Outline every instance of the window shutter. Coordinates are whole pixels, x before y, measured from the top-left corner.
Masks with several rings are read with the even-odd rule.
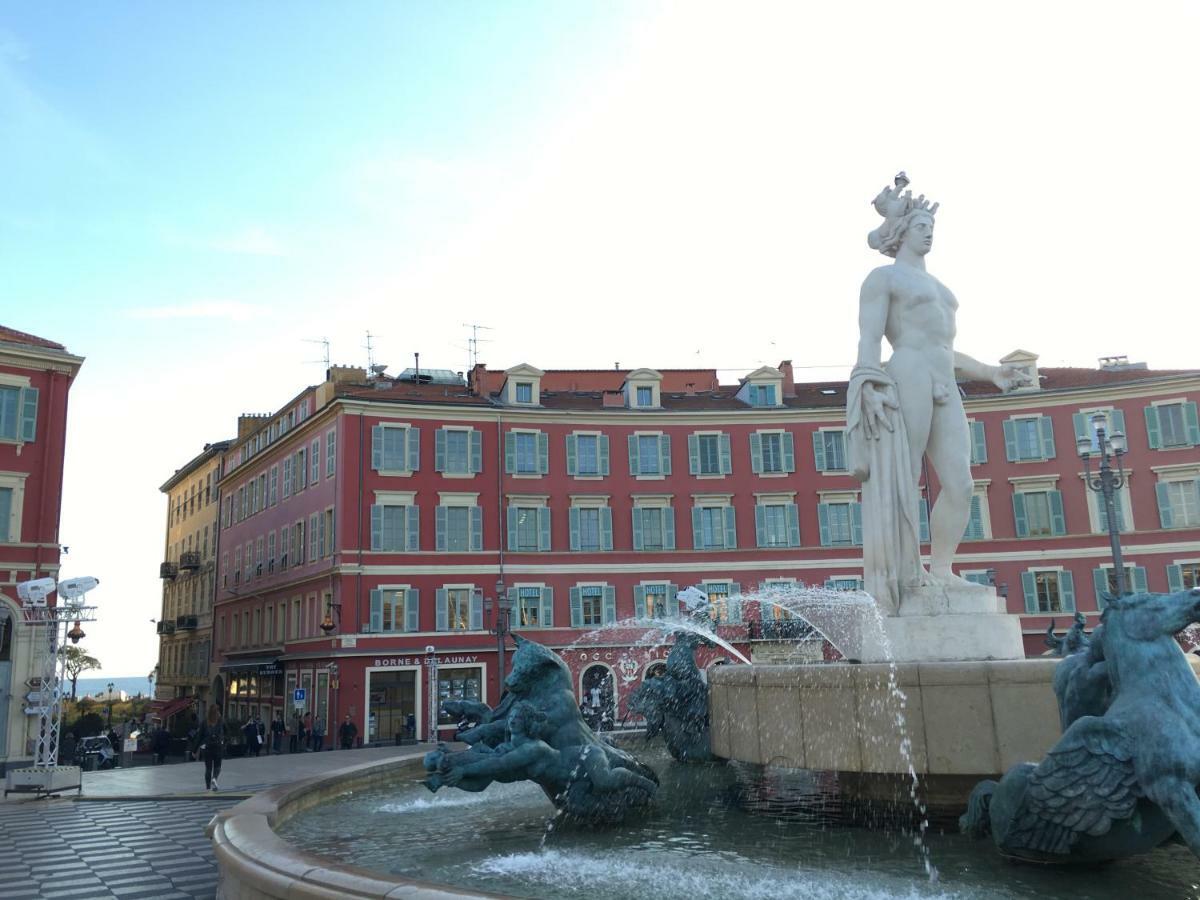
[[[1126,435],[1128,446],[1128,433],[1125,426],[1125,419],[1124,412],[1119,409],[1112,409],[1109,414],[1111,426],[1113,432],[1119,432]]]
[[[436,589],[436,608],[435,629],[438,631],[447,631],[449,627],[448,622],[448,591],[445,589]]]
[[[635,507],[631,510],[632,516],[633,548],[636,552],[644,549],[643,542],[643,533],[642,526],[643,512],[641,508]]]
[[[797,547],[801,546],[799,521],[798,512],[798,506],[794,503],[790,503],[786,505],[786,511],[788,522],[788,541],[790,547]]]
[[[473,473],[479,473],[483,471],[482,458],[482,432],[477,429],[472,429],[469,434],[470,471]]]
[[[770,406],[776,406],[776,389],[775,385],[768,385],[765,389],[766,400],[765,405]]]
[[[646,617],[646,605],[645,596],[646,590],[644,585],[634,585],[635,618],[642,619]]]
[[[1161,445],[1160,427],[1159,423],[1157,406],[1149,405],[1144,408],[1145,422],[1149,447],[1152,449],[1159,449]]]
[[[475,552],[482,551],[482,536],[483,532],[482,519],[482,508],[478,506],[470,507],[470,527],[471,531],[470,536],[470,549]]]
[[[370,548],[374,552],[382,549],[383,515],[383,506],[379,504],[375,504],[370,507],[371,525]]]
[[[22,442],[34,442],[36,437],[39,389],[31,387],[21,388],[20,395],[21,406],[20,423],[20,437]],[[1193,421],[1194,419],[1194,403],[1193,408]]]
[[[539,472],[544,475],[549,473],[548,450],[549,441],[548,434],[541,432],[537,432],[537,442],[539,458]]]
[[[1100,567],[1093,569],[1093,581],[1097,610],[1103,610],[1106,602],[1105,598],[1109,591],[1107,572],[1106,568]]]
[[[737,511],[733,506],[726,506],[725,510],[721,510],[721,516],[725,521],[725,546],[726,550],[733,550],[733,548],[738,546],[738,534]]]
[[[637,436],[630,434],[627,439],[630,474],[635,476],[640,474],[638,453]]]
[[[698,550],[705,549],[703,542],[703,536],[701,520],[701,511],[699,507],[693,507],[691,516],[692,520],[693,540],[693,548]]]
[[[382,591],[378,589],[370,590],[370,631],[373,633],[380,633],[383,629]]]
[[[812,438],[814,452],[815,466],[817,471],[821,472],[825,471],[827,467],[823,434],[821,431],[813,431]],[[759,471],[756,467],[755,471]]]
[[[505,433],[504,438],[505,472],[509,474],[515,474],[515,434],[511,431]]]
[[[671,474],[671,436],[666,434],[660,435],[658,440],[660,461],[660,473],[665,476]]]
[[[601,508],[599,512],[601,535],[601,548],[605,551],[613,551],[612,512],[610,508]]]
[[[722,433],[719,437],[721,472],[724,474],[732,474],[731,449],[730,435],[726,433]]]
[[[375,424],[372,428],[372,470],[381,471],[383,467],[383,452],[384,426]],[[287,497],[290,492],[290,473],[291,463],[290,458],[284,460],[284,493]]]
[[[1060,574],[1059,582],[1060,592],[1063,608],[1065,612],[1074,612],[1076,607],[1073,574],[1070,570],[1062,570]]]
[[[406,507],[406,537],[404,549],[408,552],[418,552],[420,548],[419,533],[419,509],[415,504]]]
[[[1013,494],[1012,502],[1014,513],[1015,532],[1017,537],[1028,537],[1028,531],[1027,518],[1024,493],[1017,492]]]
[[[581,588],[572,586],[569,590],[569,598],[571,621],[571,626],[575,628],[583,628],[582,593]]]
[[[469,613],[469,628],[473,631],[481,631],[483,628],[483,617],[482,594],[473,590],[470,594],[468,611]]]
[[[577,475],[577,439],[575,434],[568,434],[566,437],[566,457],[567,475],[572,476]]]
[[[663,544],[665,550],[676,550],[674,509],[670,506],[662,509],[661,516],[662,516]]]
[[[1053,422],[1050,416],[1040,416],[1039,425],[1041,436],[1041,443],[1042,457],[1047,460],[1055,458],[1055,446],[1053,430]]]
[[[419,623],[419,589],[414,588],[410,588],[405,591],[405,631],[410,632],[415,632],[420,630]]]
[[[518,544],[517,507],[510,505],[507,508],[507,546],[510,551],[516,551]]]
[[[979,495],[975,494],[971,496],[970,509],[970,514],[968,524],[963,537],[964,540],[983,540],[982,516],[981,501]]]
[[[737,582],[730,582],[730,594],[728,603],[729,615],[729,622],[735,624],[740,623],[744,620],[742,614],[743,610],[742,598],[740,598],[741,592],[741,584]]]
[[[1015,462],[1019,460],[1015,423],[1011,420],[1005,420],[1003,423],[1003,431],[1004,435],[1007,461],[1011,462]]]
[[[1021,573],[1022,586],[1024,595],[1026,614],[1038,614],[1038,607],[1035,577],[1033,572],[1026,571]]]
[[[1075,434],[1075,438],[1077,442],[1082,438],[1091,439],[1090,416],[1084,413],[1076,413],[1072,416]]]
[[[551,510],[547,507],[538,507],[536,514],[539,535],[538,542],[538,548],[540,552],[545,552],[551,550]]]
[[[861,502],[850,503],[850,517],[851,523],[852,543],[856,546],[861,546],[863,542],[862,527]]]
[[[406,449],[407,469],[413,473],[420,470],[420,429],[415,427],[409,427],[406,431],[405,441]]]
[[[1198,416],[1197,403],[1194,401],[1189,401],[1182,404],[1183,414],[1188,437],[1188,442],[1194,446],[1200,443],[1200,416]]]
[[[447,508],[439,505],[436,509],[435,516],[435,550],[444,552],[447,548]]]
[[[1146,593],[1148,589],[1147,572],[1145,566],[1133,566],[1131,569],[1131,578],[1132,584],[1129,586],[1134,593]]]
[[[762,458],[761,435],[755,431],[749,435],[751,453],[752,471],[755,474],[761,474],[762,470]]]
[[[972,448],[971,464],[982,464],[987,462],[987,454],[985,424],[981,421],[972,421],[971,426]]]
[[[795,461],[794,438],[791,432],[785,431],[782,436],[784,471],[788,473],[795,473]]]
[[[616,605],[616,592],[614,587],[606,585],[603,589],[603,616],[602,620],[604,624],[612,624],[617,620]]]
[[[1061,491],[1055,490],[1047,492],[1051,517],[1052,531],[1053,535],[1065,535],[1067,531],[1065,520],[1065,511]]]
[[[700,474],[699,443],[699,437],[695,434],[689,434],[687,439],[688,445],[689,474],[694,475]]]
[[[569,507],[569,550],[576,551],[580,550],[579,517],[579,509],[576,507]]]
[[[609,448],[609,439],[607,435],[600,435],[598,441],[598,450],[600,474],[607,477],[610,473],[609,459],[610,455]]]
[[[1169,592],[1176,592],[1184,590],[1183,586],[1182,565],[1173,564],[1166,566],[1168,589]]]
[[[1160,517],[1160,526],[1163,528],[1170,528],[1174,527],[1172,507],[1168,483],[1164,482],[1158,482],[1155,487]]]
[[[539,621],[540,627],[548,628],[553,627],[553,588],[549,587],[542,587],[540,616]]]
[[[445,456],[446,450],[446,429],[442,428],[438,428],[435,432],[435,472],[444,472],[446,468]]]
[[[309,518],[309,561],[315,561],[318,559],[319,546],[318,515],[314,513]]]
[[[828,504],[818,504],[818,516],[820,543],[823,546],[831,546],[831,539],[829,521],[829,513]]]
[[[919,500],[919,539],[921,543],[928,543],[930,539],[929,512],[929,503],[927,498],[921,497]]]
[[[678,599],[679,585],[674,583],[667,584],[666,601],[666,605],[669,612],[673,606],[675,615],[682,611],[681,608],[682,605]]]
[[[756,504],[755,512],[756,546],[761,548],[766,546],[766,507],[760,504]]]

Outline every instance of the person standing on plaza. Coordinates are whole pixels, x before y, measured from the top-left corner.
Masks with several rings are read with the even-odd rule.
[[[225,744],[224,725],[219,708],[215,705],[210,705],[205,722],[200,728],[196,737],[194,750],[199,757],[203,759],[205,766],[205,790],[219,791],[218,780],[221,770]]]
[[[357,734],[357,728],[352,719],[350,714],[348,713],[338,729],[338,734],[340,745],[343,750],[348,750],[353,748],[355,738]]]
[[[311,752],[312,728],[312,716],[311,712],[305,712],[302,718],[301,723],[300,746],[307,752]]]
[[[282,716],[282,712],[277,712],[274,719],[271,724],[270,728],[272,737],[271,752],[277,755],[282,752],[282,742],[286,729]]]
[[[323,749],[323,745],[325,737],[325,720],[323,716],[319,716],[314,719],[312,738],[312,748],[314,752],[319,752]]]
[[[151,740],[151,746],[154,756],[154,761],[156,765],[160,765],[165,764],[170,744],[170,736],[166,729],[160,724],[154,731]]]
[[[258,730],[253,718],[251,716],[242,727],[242,731],[246,747],[246,756],[251,757],[258,756],[260,748]]]
[[[289,734],[289,753],[295,753],[298,749],[302,727],[299,711],[294,711],[292,717],[292,725]]]

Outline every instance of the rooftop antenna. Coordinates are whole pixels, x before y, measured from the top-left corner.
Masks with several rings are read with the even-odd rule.
[[[474,323],[463,323],[463,327],[471,329],[471,335],[468,340],[468,351],[469,355],[468,370],[472,370],[478,362],[478,344],[484,342],[491,342],[486,339],[482,339],[478,336],[480,330],[493,330],[490,326]]]
[[[373,341],[373,337],[377,337],[377,335],[373,336],[369,330],[366,333],[366,338],[365,349],[367,350],[368,362],[368,371],[373,372],[375,367],[375,363]]]
[[[331,366],[330,355],[330,341],[326,336],[319,339],[304,339],[304,342],[321,344],[323,348],[323,363],[325,372],[328,373]],[[306,361],[312,363],[318,361]]]

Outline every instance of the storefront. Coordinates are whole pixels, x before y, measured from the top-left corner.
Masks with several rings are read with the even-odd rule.
[[[274,657],[228,661],[220,670],[225,681],[224,714],[226,721],[241,724],[257,715],[265,722],[270,722],[276,709],[281,709],[283,701],[282,692],[283,666]]]

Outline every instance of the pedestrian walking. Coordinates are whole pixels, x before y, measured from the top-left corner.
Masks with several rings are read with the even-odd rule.
[[[272,738],[271,745],[271,752],[277,755],[282,752],[282,745],[283,737],[286,731],[281,712],[277,712],[274,719],[271,724],[270,729]]]
[[[167,755],[169,750],[170,740],[169,732],[160,724],[153,733],[151,741],[151,746],[154,756],[154,761],[156,765],[160,765],[165,764]]]
[[[338,732],[338,736],[340,745],[343,750],[348,750],[353,748],[355,738],[357,734],[357,728],[352,719],[351,715],[347,714],[344,720],[339,727]]]
[[[218,779],[220,774],[225,745],[224,724],[219,708],[215,705],[211,705],[208,710],[206,720],[197,733],[194,751],[205,762],[205,790],[219,791]]]

